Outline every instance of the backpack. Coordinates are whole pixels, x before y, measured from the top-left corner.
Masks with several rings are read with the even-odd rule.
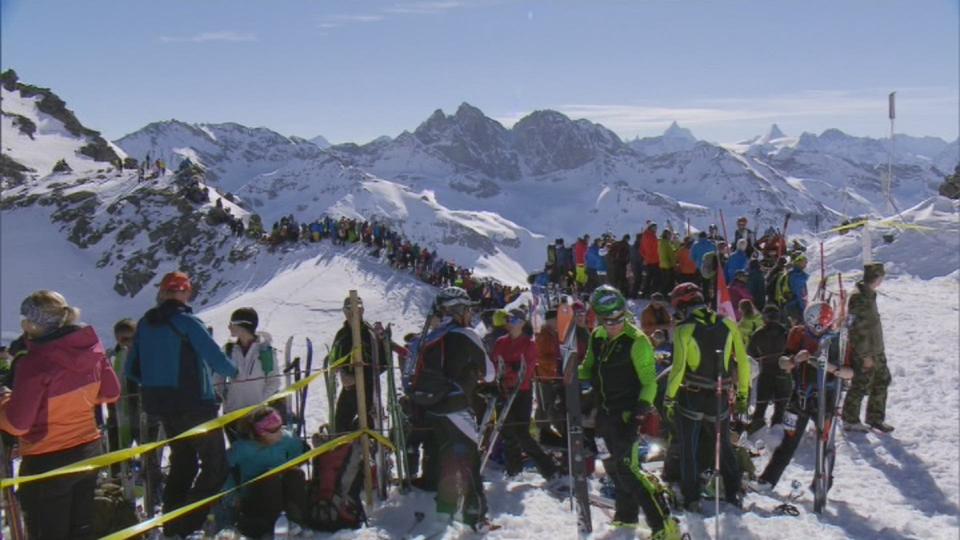
[[[789,279],[789,272],[785,271],[776,276],[774,292],[775,301],[782,306],[783,305],[794,299],[795,296],[790,288]]]
[[[139,523],[139,519],[133,502],[124,497],[122,486],[103,480],[95,489],[93,503],[93,530],[98,538],[108,535]]]
[[[405,365],[402,380],[404,392],[416,405],[427,407],[435,405],[444,399],[455,387],[443,371],[445,360],[445,335],[454,328],[452,324],[446,324],[439,327],[422,339],[422,346],[419,342],[410,347],[410,358]],[[427,351],[440,347],[440,365],[428,364],[426,360]]]
[[[362,453],[358,441],[348,445],[341,446],[314,458],[313,465],[316,475],[307,486],[307,502],[304,519],[305,525],[315,530],[332,532],[343,529],[358,529],[367,521],[360,494],[363,484],[362,469]],[[321,435],[314,435],[314,446],[322,445]]]
[[[274,349],[271,345],[266,347],[261,347],[259,351],[259,358],[262,370],[265,375],[273,372],[275,368],[275,354]],[[225,346],[225,352],[228,357],[232,359],[232,353],[236,344],[235,342],[228,342]]]

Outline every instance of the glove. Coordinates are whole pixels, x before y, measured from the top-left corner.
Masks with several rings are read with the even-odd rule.
[[[737,413],[742,415],[747,413],[749,408],[749,395],[738,394],[736,400],[735,408]]]
[[[675,400],[671,398],[665,398],[663,402],[663,408],[665,415],[668,420],[672,422],[674,418],[675,412]]]

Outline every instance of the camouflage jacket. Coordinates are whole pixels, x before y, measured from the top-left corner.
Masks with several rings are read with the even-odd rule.
[[[876,300],[877,296],[875,291],[870,290],[863,282],[857,282],[857,291],[850,296],[848,305],[849,321],[849,341],[855,356],[859,358],[884,354],[884,342],[881,322]]]

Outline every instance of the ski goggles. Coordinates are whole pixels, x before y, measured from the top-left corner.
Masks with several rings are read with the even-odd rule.
[[[276,433],[282,426],[282,420],[279,414],[275,411],[262,418],[254,424],[254,431],[259,437],[270,433]]]
[[[521,324],[526,322],[525,318],[517,316],[512,316],[507,319],[508,324]]]
[[[625,323],[625,317],[621,316],[622,317],[610,318],[602,319],[600,322],[603,326],[608,327],[614,327]]]

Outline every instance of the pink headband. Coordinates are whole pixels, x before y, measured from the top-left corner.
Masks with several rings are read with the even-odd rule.
[[[258,421],[254,425],[254,429],[257,435],[261,436],[267,433],[272,433],[277,431],[282,425],[282,420],[280,416],[276,411],[272,411],[272,412]]]

